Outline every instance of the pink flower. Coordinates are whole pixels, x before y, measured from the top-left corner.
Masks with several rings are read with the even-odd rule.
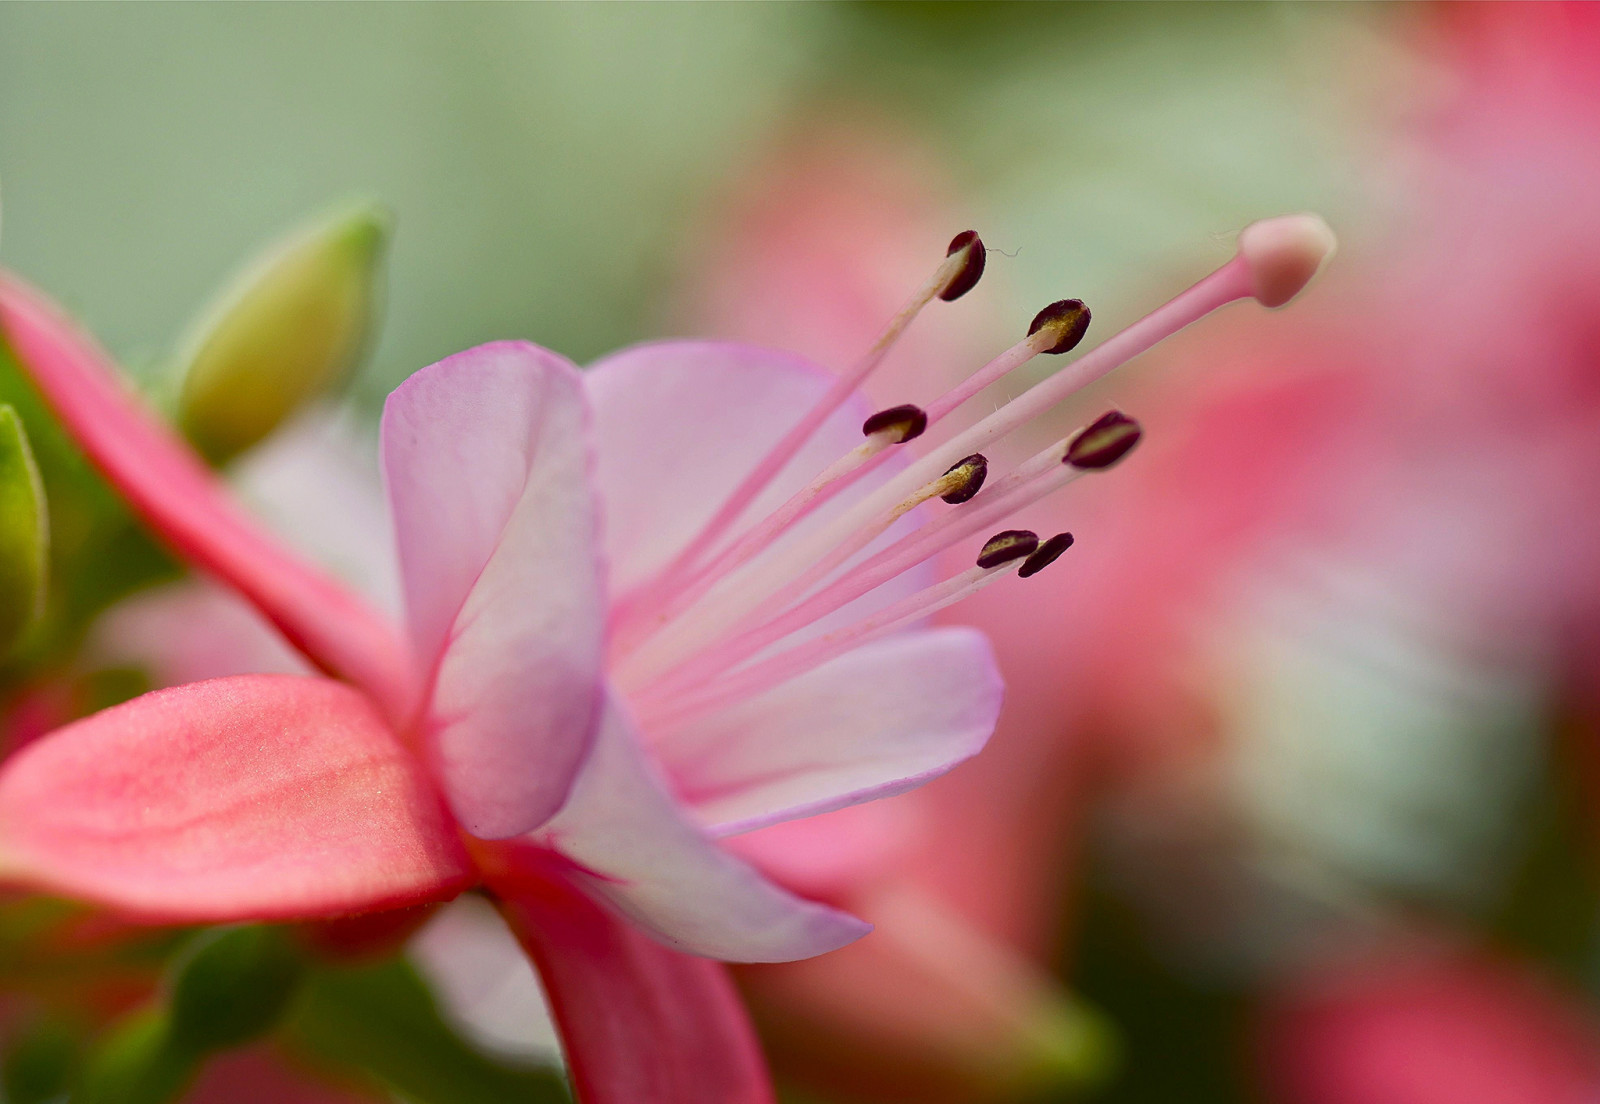
[[[1376,954],[1302,976],[1280,989],[1269,1005],[1259,1049],[1267,1085],[1274,1100],[1293,1104],[1586,1104],[1600,1088],[1600,1034],[1579,1003],[1504,960],[1446,952],[1429,956]]]
[[[1076,345],[1088,314],[1070,301],[1043,311],[1023,341],[933,404],[867,414],[850,396],[923,304],[968,288],[982,269],[982,244],[967,234],[861,364],[836,380],[793,357],[744,346],[680,341],[625,349],[582,373],[557,355],[524,342],[482,345],[418,372],[388,399],[381,442],[409,628],[407,640],[357,598],[262,537],[192,456],[122,394],[105,357],[42,297],[11,277],[0,278],[0,327],[68,428],[133,506],[182,554],[244,595],[315,665],[342,680],[253,674],[161,690],[63,728],[14,756],[0,773],[0,865],[9,879],[165,921],[323,918],[444,899],[481,880],[543,973],[580,1095],[591,1100],[765,1099],[767,1089],[741,1013],[719,971],[699,957],[772,962],[833,951],[869,930],[861,920],[785,891],[716,843],[715,838],[902,792],[980,749],[992,727],[1001,692],[986,642],[971,630],[915,628],[926,615],[1011,574],[1032,575],[1067,543],[1008,530],[983,543],[974,567],[928,586],[924,564],[1083,473],[1109,466],[1138,440],[1137,426],[1115,414],[1057,443],[980,492],[987,466],[976,450],[1211,308],[1250,295],[1275,304],[1307,281],[1331,245],[1319,221],[1302,217],[1257,224],[1242,235],[1240,256],[1178,299],[989,418],[909,463],[895,447],[1028,358]],[[965,504],[916,528],[917,506],[935,497]]]

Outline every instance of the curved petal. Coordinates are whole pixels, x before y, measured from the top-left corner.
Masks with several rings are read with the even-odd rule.
[[[604,533],[615,593],[623,594],[662,568],[696,535],[739,482],[834,381],[830,372],[792,354],[729,342],[669,341],[633,346],[598,361],[583,374],[594,412],[598,483],[605,508]],[[771,512],[838,457],[862,443],[861,424],[872,410],[859,395],[831,416],[746,513],[749,520]],[[814,515],[824,518],[898,471],[904,462],[890,461]]]
[[[753,699],[699,719],[674,732],[656,737],[653,747],[670,773],[681,798],[714,834],[725,835],[837,809],[912,789],[938,776],[980,751],[993,731],[1004,688],[987,639],[976,630],[953,628],[903,633],[865,645]]]
[[[603,899],[666,944],[698,955],[730,961],[785,961],[820,954],[845,945],[871,930],[862,920],[789,894],[719,847],[688,819],[657,777],[620,705],[608,700],[592,752],[565,808],[530,839],[566,857],[582,871],[576,876],[587,891]]]
[[[405,751],[365,697],[341,683],[319,678],[263,675],[218,679],[148,694],[58,730],[17,753],[0,770],[0,878],[163,921],[200,922],[325,917],[449,898],[468,884],[471,866],[444,811],[416,761]]]
[[[418,659],[433,678],[423,722],[434,762],[455,815],[468,830],[481,838],[502,838],[526,832],[548,819],[564,801],[591,741],[600,695],[605,609],[588,449],[586,404],[578,371],[561,358],[526,342],[500,342],[467,350],[415,373],[388,398],[382,423],[382,453],[396,529],[406,604]]]
[[[409,699],[413,679],[403,642],[390,624],[353,593],[291,554],[269,537],[230,501],[224,488],[181,441],[139,405],[117,378],[112,360],[49,300],[8,274],[0,273],[0,331],[71,435],[138,514],[182,556],[239,591],[318,667],[356,682],[397,713]]]
[[[663,947],[594,903],[559,870],[539,871],[536,853],[520,864],[508,847],[502,853],[513,860],[510,869],[490,874],[489,883],[509,924],[538,967],[563,1041],[568,1067],[579,1104],[771,1104],[774,1096],[755,1034],[724,966]]]

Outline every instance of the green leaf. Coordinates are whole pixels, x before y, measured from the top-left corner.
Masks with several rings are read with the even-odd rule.
[[[72,1104],[167,1104],[180,1098],[198,1071],[199,1055],[174,1045],[166,1016],[160,1008],[146,1008],[122,1020],[92,1053],[71,1096]]]
[[[13,407],[0,404],[0,655],[9,651],[38,618],[43,607],[47,574],[49,531],[44,487],[21,421]]]
[[[358,1065],[416,1104],[568,1104],[564,1078],[555,1070],[530,1070],[495,1062],[466,1043],[446,1024],[424,982],[402,958],[379,965],[319,970],[308,981],[306,995],[290,1028],[293,1037],[312,1055],[330,1063]]]
[[[9,1041],[3,1062],[0,1066],[0,1084],[6,1104],[49,1104],[62,1098],[70,1086],[71,1074],[79,1059],[83,1041],[83,1025],[58,1016],[46,1015],[27,1023]]]
[[[198,1053],[240,1046],[257,1038],[278,1026],[304,974],[303,959],[280,929],[262,926],[212,929],[199,934],[177,963],[169,997],[171,1035],[175,1045]]]

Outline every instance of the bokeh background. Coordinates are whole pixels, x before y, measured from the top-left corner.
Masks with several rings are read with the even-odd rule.
[[[968,226],[991,246],[986,282],[913,335],[879,385],[885,403],[933,393],[1012,341],[1044,302],[1075,295],[1094,308],[1093,343],[1228,258],[1236,231],[1262,215],[1315,209],[1339,231],[1342,253],[1304,300],[1277,314],[1236,306],[1101,384],[1069,421],[1112,401],[1145,419],[1149,442],[1112,476],[1053,508],[1081,541],[1046,592],[976,601],[949,614],[992,631],[1013,687],[1002,729],[981,761],[904,802],[891,827],[841,820],[840,845],[885,857],[816,884],[880,924],[870,940],[823,963],[743,973],[785,1092],[798,1102],[995,1099],[1363,1104],[1561,1104],[1600,1100],[1595,1001],[1600,995],[1593,847],[1600,579],[1600,32],[1593,7],[1297,4],[51,5],[0,3],[0,260],[62,300],[158,395],[185,326],[234,269],[297,223],[354,198],[380,201],[395,217],[382,328],[338,418],[359,439],[390,388],[420,366],[482,340],[525,336],[582,361],[650,335],[717,334],[767,342],[842,366]],[[470,903],[427,928],[411,950],[464,1047],[508,1071],[553,1060],[532,979],[510,977],[505,940]],[[395,1082],[277,1086],[270,1060],[252,1052],[211,1100],[345,1099]],[[266,502],[325,480],[314,462],[253,482],[248,456],[235,474]],[[83,622],[75,670],[95,671],[98,613],[127,589],[108,584]],[[158,673],[170,642],[145,636],[115,658]],[[8,1021],[11,1054],[39,1044],[21,1013]],[[67,570],[121,576],[91,555]],[[450,1101],[449,1079],[407,1096]]]

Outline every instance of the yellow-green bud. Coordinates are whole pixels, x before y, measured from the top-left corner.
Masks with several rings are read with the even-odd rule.
[[[365,351],[378,314],[383,258],[392,221],[384,210],[365,204],[292,234],[249,266],[193,328],[180,353],[182,383],[176,411],[180,430],[210,462],[221,465],[259,442],[306,403],[343,384]]]
[[[48,522],[45,497],[40,477],[21,422],[12,406],[0,404],[0,655],[8,653],[41,613],[45,593],[48,553]]]

